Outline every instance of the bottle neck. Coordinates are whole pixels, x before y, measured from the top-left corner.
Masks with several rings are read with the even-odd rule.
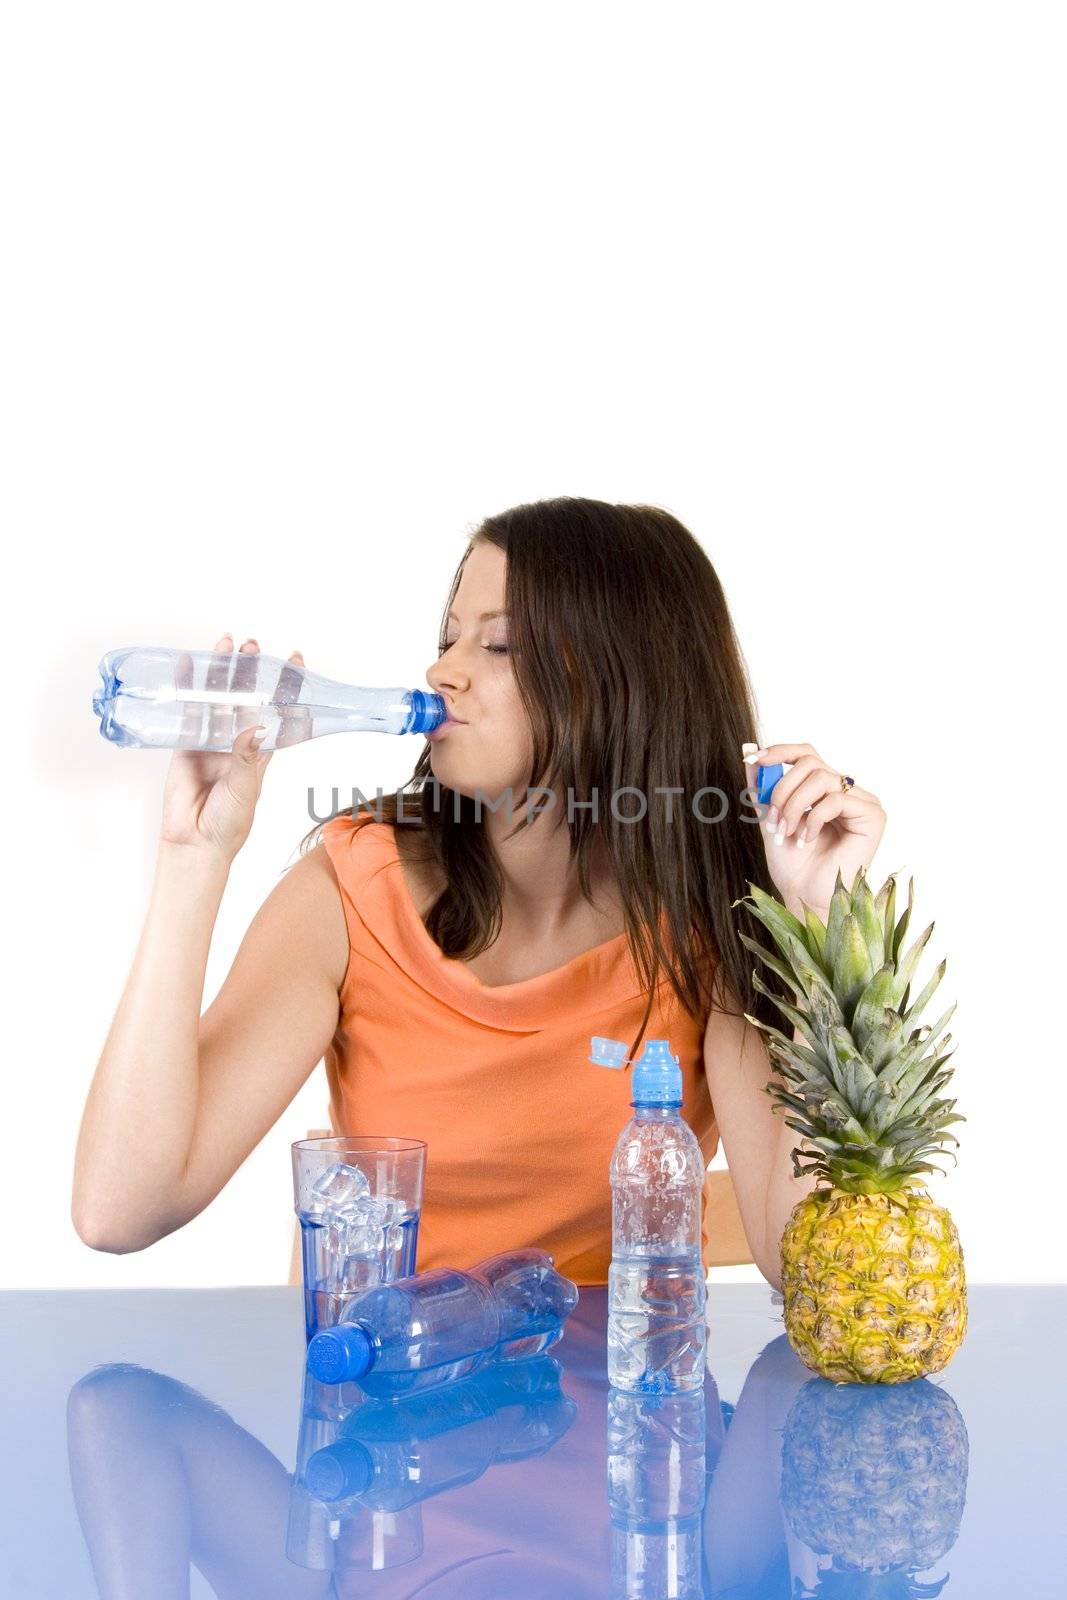
[[[677,1117],[680,1111],[680,1104],[673,1104],[666,1105],[658,1105],[642,1104],[634,1107],[634,1120],[643,1121],[664,1121]]]

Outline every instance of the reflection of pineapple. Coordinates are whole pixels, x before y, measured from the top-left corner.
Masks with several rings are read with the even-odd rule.
[[[913,1572],[937,1562],[958,1538],[966,1491],[969,1442],[962,1416],[947,1392],[923,1380],[903,1388],[840,1388],[815,1377],[802,1387],[787,1418],[783,1441],[781,1503],[791,1529],[817,1554],[833,1557],[833,1569],[820,1574],[819,1594],[930,1594],[938,1590],[913,1583]],[[860,1575],[880,1574],[877,1583],[864,1582]]]
[[[951,1111],[956,1101],[937,1097],[951,1076],[943,1033],[954,1005],[932,1026],[913,1026],[946,970],[944,961],[909,1007],[910,982],[934,924],[902,955],[913,897],[894,928],[896,882],[892,874],[875,899],[860,868],[850,894],[839,875],[825,924],[806,906],[804,923],[756,886],[744,902],[772,936],[778,957],[742,933],[741,938],[795,993],[795,1005],[775,995],[754,975],[755,988],[770,997],[801,1035],[797,1041],[751,1016],[747,1019],[766,1034],[777,1077],[766,1088],[806,1143],[792,1153],[795,1175],[816,1173],[822,1183],[795,1207],[780,1243],[785,1327],[794,1350],[810,1368],[838,1382],[898,1383],[943,1368],[962,1342],[967,1318],[962,1252],[953,1219],[925,1192],[921,1175],[938,1169],[923,1159],[958,1141],[946,1127],[962,1119]]]
[[[816,1588],[808,1589],[797,1580],[793,1593],[793,1600],[931,1600],[940,1595],[948,1580],[947,1576],[931,1583],[919,1583],[903,1572],[875,1575],[833,1567],[819,1571]]]

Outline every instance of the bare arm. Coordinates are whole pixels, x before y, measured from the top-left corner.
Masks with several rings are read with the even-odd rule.
[[[226,879],[226,869],[208,860],[184,860],[161,848],[151,901],[137,955],[90,1089],[77,1145],[72,1213],[78,1234],[94,1248],[121,1253],[144,1248],[189,1221],[209,1204],[284,1110],[317,1064],[335,1032],[349,945],[334,873],[321,846],[293,866],[271,892],[251,923],[221,990],[201,1019],[199,1015],[211,933]]]
[[[273,1124],[316,1065],[337,1028],[340,989],[348,962],[348,934],[335,878],[322,846],[298,862],[274,888],[249,928],[221,991],[202,1018],[200,1014],[211,937],[232,861],[248,836],[270,753],[258,751],[253,728],[245,726],[225,754],[175,749],[164,790],[159,852],[150,903],[137,952],[90,1087],[77,1144],[71,1214],[80,1238],[95,1248],[120,1254],[144,1248],[191,1219],[209,1203]],[[231,636],[222,636],[211,671],[220,687],[259,650],[256,641],[247,639],[236,657]],[[294,718],[289,725],[293,743],[304,734]],[[294,672],[303,659],[293,652]]]
[[[739,1013],[734,1017],[716,1009],[710,1013],[704,1039],[705,1073],[745,1233],[756,1265],[774,1288],[781,1289],[779,1251],[781,1237],[793,1206],[814,1187],[815,1177],[793,1178],[791,1154],[799,1136],[785,1124],[764,1087],[774,1074],[762,1034],[741,1016],[741,1004],[731,992],[728,997],[729,1010]]]

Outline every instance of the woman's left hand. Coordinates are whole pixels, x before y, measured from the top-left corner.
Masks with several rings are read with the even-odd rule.
[[[858,868],[870,866],[888,819],[876,795],[856,785],[844,789],[841,775],[808,744],[775,743],[763,748],[747,745],[742,747],[747,786],[755,790],[758,765],[791,764],[770,794],[770,807],[760,824],[769,872],[783,902],[803,919],[802,901],[825,919],[839,871],[845,886],[851,889]]]

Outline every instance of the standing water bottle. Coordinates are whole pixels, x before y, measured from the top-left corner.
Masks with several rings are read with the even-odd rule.
[[[497,1254],[468,1271],[440,1268],[372,1287],[348,1304],[339,1323],[314,1335],[307,1348],[307,1369],[322,1382],[339,1383],[354,1380],[375,1399],[402,1396],[470,1375],[494,1358],[507,1360],[540,1354],[562,1338],[563,1324],[578,1301],[577,1286],[554,1270],[552,1256],[541,1249],[529,1248]]]
[[[129,647],[108,652],[98,664],[103,683],[92,699],[103,737],[121,746],[183,749],[218,752],[231,750],[235,736],[248,727],[261,724],[266,730],[259,750],[271,750],[328,734],[349,731],[430,732],[447,719],[443,697],[429,691],[351,686],[326,679],[292,662],[255,653],[176,650],[162,647]]]
[[[682,1072],[667,1040],[647,1040],[641,1057],[633,1064],[631,1084],[635,1115],[619,1135],[610,1166],[613,1206],[612,1258],[609,1270],[607,1347],[609,1384],[631,1394],[686,1392],[703,1386],[706,1344],[706,1286],[701,1247],[701,1208],[706,1166],[697,1138],[681,1116]],[[624,1067],[626,1044],[594,1036],[590,1060],[599,1066]]]

